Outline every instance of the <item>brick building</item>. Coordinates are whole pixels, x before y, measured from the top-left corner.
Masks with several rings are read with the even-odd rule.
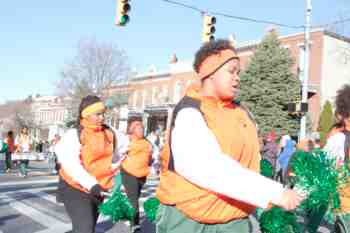
[[[169,121],[169,116],[175,104],[180,100],[186,87],[194,80],[196,80],[196,75],[192,68],[192,61],[178,61],[175,55],[171,58],[168,71],[158,72],[154,69],[145,74],[137,76],[128,83],[127,87],[129,94],[128,113],[128,117],[137,116],[141,117],[145,120],[148,132],[158,128],[164,129]],[[350,66],[345,62],[346,54],[344,54],[344,49],[350,49],[350,39],[327,31],[323,29],[316,29],[311,32],[310,62],[309,85],[309,107],[313,128],[317,129],[318,121],[323,104],[327,100],[333,101],[337,89],[346,83],[350,83]],[[289,49],[293,58],[295,59],[295,64],[292,70],[298,78],[303,79],[304,47],[304,33],[299,33],[291,35],[280,36],[281,46]],[[260,41],[248,41],[239,44],[236,46],[243,70],[246,68]],[[113,91],[118,92],[118,87],[114,87]],[[125,91],[125,84],[123,87]]]
[[[31,107],[34,115],[34,119],[35,123],[38,127],[37,131],[35,134],[37,139],[45,140],[49,140],[53,139],[53,138],[56,133],[61,134],[63,133],[64,125],[64,121],[67,116],[67,110],[64,98],[56,96],[41,96],[37,97],[33,97]]]

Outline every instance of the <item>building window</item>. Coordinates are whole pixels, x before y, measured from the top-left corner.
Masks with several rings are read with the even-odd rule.
[[[136,108],[137,104],[137,92],[135,89],[133,96],[133,107]]]
[[[182,86],[180,81],[176,81],[174,89],[174,99],[173,97],[174,103],[180,102],[179,101],[181,97],[181,94]]]
[[[63,121],[64,119],[64,110],[62,111],[60,111],[60,117],[59,121]]]
[[[168,94],[169,95],[168,91],[168,87],[167,85],[163,85],[162,88],[161,95],[162,103],[164,103],[164,104],[169,102],[169,98]]]
[[[143,90],[142,95],[142,108],[145,108],[146,103],[147,91],[148,90]]]
[[[153,87],[152,92],[152,99],[151,103],[152,105],[156,105],[157,103],[158,91],[158,87]]]
[[[152,97],[152,89],[148,88],[145,90],[145,105],[147,106],[151,105]]]
[[[299,57],[298,72],[299,80],[302,82],[304,78],[304,71],[305,55],[305,49],[304,45],[300,45],[299,48]]]

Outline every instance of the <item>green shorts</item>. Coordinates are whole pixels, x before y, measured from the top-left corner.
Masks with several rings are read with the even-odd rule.
[[[158,211],[156,222],[156,233],[251,233],[251,226],[248,218],[234,220],[224,224],[206,224],[200,223],[191,219],[187,217],[181,212],[176,208],[172,206],[160,205]]]

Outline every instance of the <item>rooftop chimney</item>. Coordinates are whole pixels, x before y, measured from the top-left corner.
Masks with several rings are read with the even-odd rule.
[[[236,38],[235,34],[230,34],[229,37],[229,39],[228,39],[233,47],[235,47],[237,44]]]
[[[155,65],[152,64],[149,69],[149,73],[155,73],[156,72],[156,68]]]
[[[175,53],[171,56],[170,61],[169,63],[171,64],[174,64],[178,62],[178,59]]]

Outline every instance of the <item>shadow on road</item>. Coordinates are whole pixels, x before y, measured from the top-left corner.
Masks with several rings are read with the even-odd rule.
[[[18,218],[19,217],[21,216],[18,214],[12,214],[14,215],[3,216],[5,217],[0,217],[0,226],[4,225],[6,221]]]

